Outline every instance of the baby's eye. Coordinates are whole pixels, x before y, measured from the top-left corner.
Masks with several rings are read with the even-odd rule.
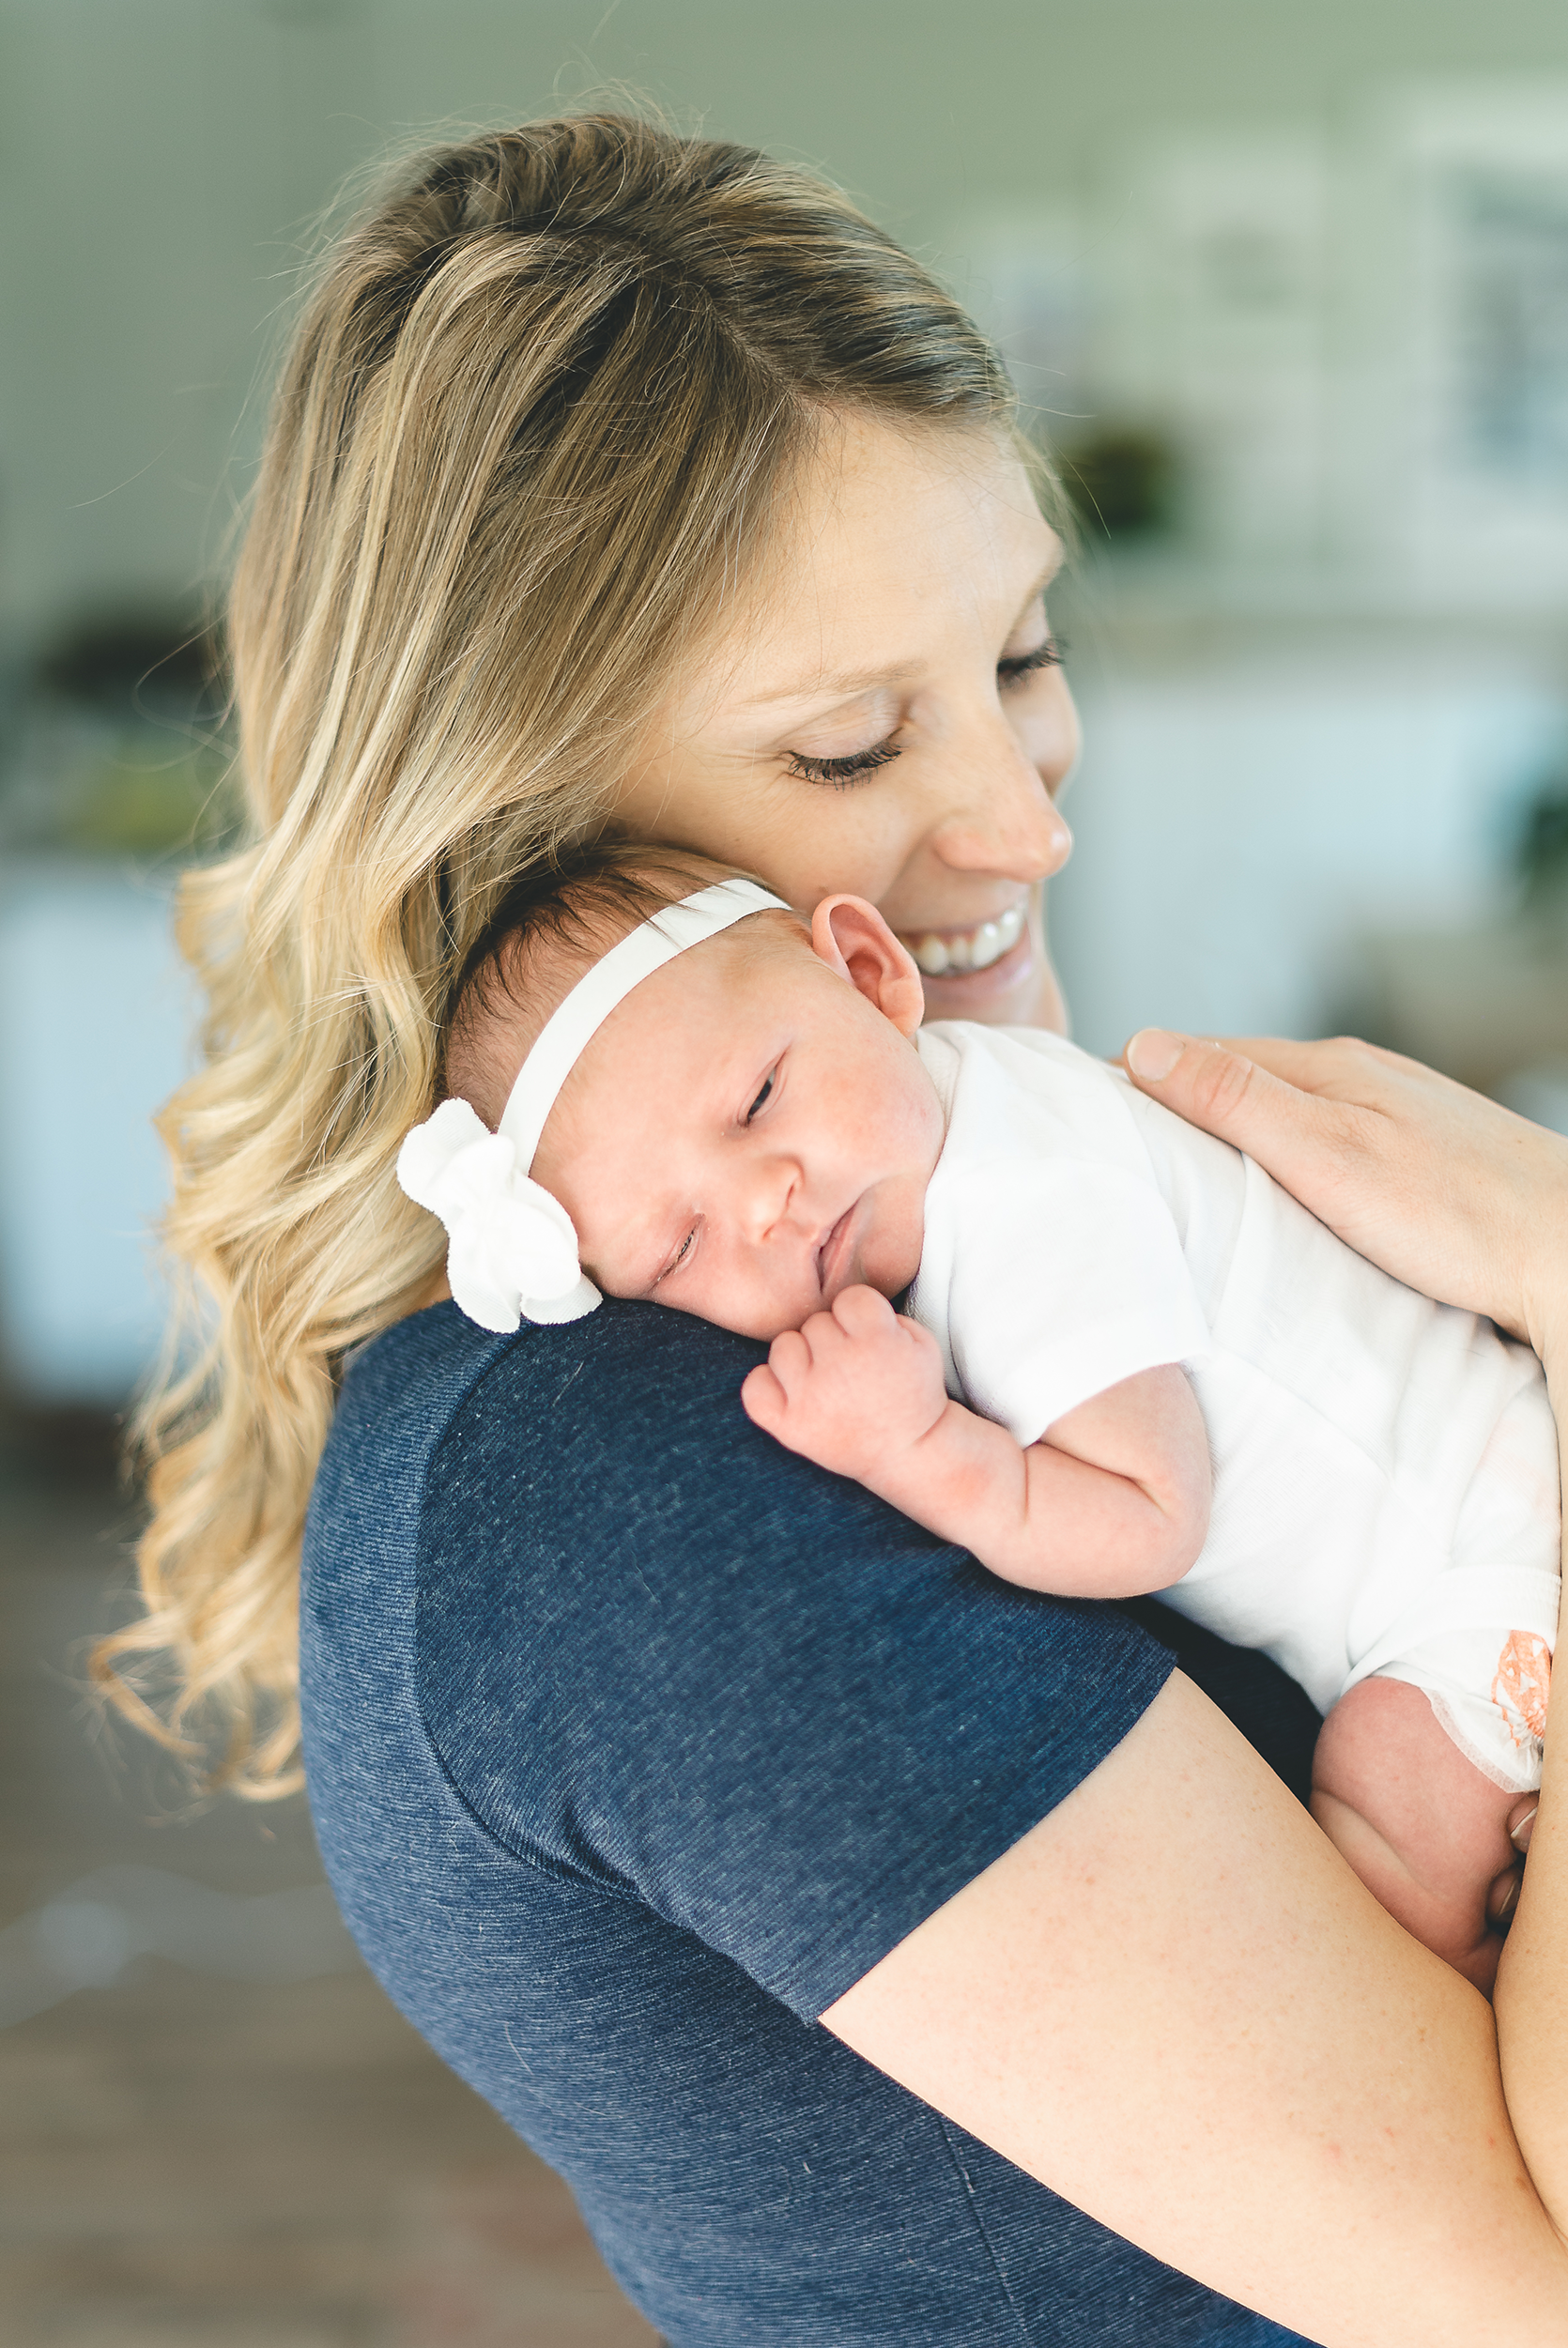
[[[655,1287],[672,1275],[688,1257],[694,1246],[696,1235],[695,1226],[686,1235],[679,1249],[669,1260],[654,1283]]]
[[[770,1071],[746,1114],[745,1121],[747,1125],[753,1120],[767,1101],[774,1088],[775,1082],[775,1071]]]

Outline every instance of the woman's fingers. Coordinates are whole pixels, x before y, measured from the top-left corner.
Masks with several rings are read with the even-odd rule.
[[[1377,1245],[1379,1210],[1390,1185],[1387,1120],[1351,1097],[1352,1078],[1343,1049],[1248,1038],[1245,1043],[1193,1038],[1161,1030],[1144,1030],[1133,1037],[1123,1054],[1129,1073],[1141,1089],[1194,1124],[1242,1149],[1354,1247],[1398,1270]],[[1409,1174],[1398,1184],[1397,1218],[1407,1214],[1415,1180]]]
[[[1348,1038],[1303,1044],[1269,1038],[1209,1042],[1161,1030],[1144,1030],[1132,1038],[1123,1058],[1138,1089],[1244,1150],[1351,1245],[1413,1287],[1492,1317],[1538,1343],[1568,1294],[1568,1143],[1408,1059]]]
[[[1304,1046],[1277,1047],[1277,1057],[1288,1065],[1275,1072],[1265,1064],[1270,1043],[1261,1040],[1231,1045],[1155,1029],[1140,1031],[1127,1046],[1123,1060],[1139,1086],[1187,1118],[1267,1163],[1344,1142],[1354,1108],[1320,1097]]]

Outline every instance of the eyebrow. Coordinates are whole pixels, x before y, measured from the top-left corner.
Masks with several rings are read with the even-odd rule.
[[[921,664],[912,659],[878,667],[803,679],[776,692],[761,696],[741,706],[748,710],[769,708],[783,702],[820,698],[827,695],[845,698],[876,686],[904,683],[918,673]],[[1020,606],[1020,617],[1043,592],[1060,572],[1062,557],[1058,550],[1029,589]]]

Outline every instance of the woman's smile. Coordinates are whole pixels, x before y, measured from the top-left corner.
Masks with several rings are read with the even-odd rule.
[[[936,925],[900,926],[897,932],[920,970],[928,1021],[947,1019],[1066,1026],[1044,942],[1042,892],[1037,888],[1010,906],[962,928]],[[1047,1017],[1053,1005],[1060,1017]]]
[[[914,934],[902,930],[899,933],[926,977],[980,973],[1000,961],[1019,945],[1026,931],[1027,903],[1021,902],[967,928],[935,928]]]

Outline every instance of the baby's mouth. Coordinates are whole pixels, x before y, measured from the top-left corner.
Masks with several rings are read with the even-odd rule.
[[[825,1298],[836,1280],[848,1241],[850,1223],[855,1210],[856,1202],[847,1208],[827,1233],[816,1251],[816,1268],[820,1291]]]
[[[929,977],[958,976],[985,970],[1017,946],[1024,932],[1027,915],[1024,904],[1017,904],[966,930],[899,933],[923,974]]]

